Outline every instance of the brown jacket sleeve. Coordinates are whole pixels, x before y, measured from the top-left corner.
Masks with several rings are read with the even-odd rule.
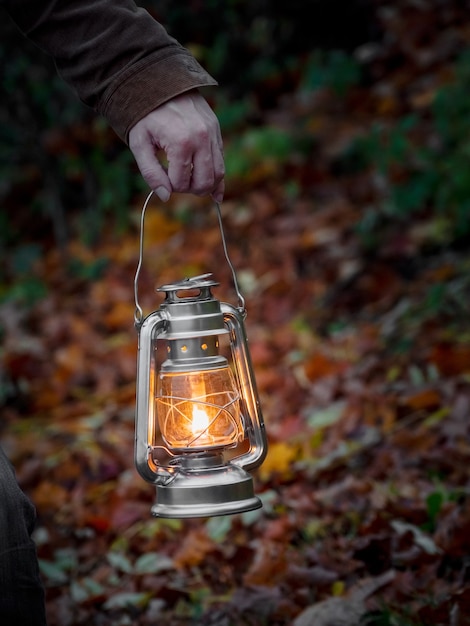
[[[164,28],[143,9],[136,6],[132,0],[3,0],[6,9],[25,35],[54,57],[59,73],[73,87],[84,102],[106,117],[119,136],[126,142],[131,127],[149,112],[173,97],[194,88],[216,84],[215,80],[203,69],[190,53],[168,34]]]

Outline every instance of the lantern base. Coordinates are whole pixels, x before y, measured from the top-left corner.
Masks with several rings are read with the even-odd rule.
[[[195,470],[184,468],[176,472],[168,484],[156,486],[156,501],[151,510],[153,516],[167,518],[184,518],[207,517],[236,514],[261,508],[262,504],[259,498],[254,495],[253,482],[251,477],[245,470],[231,463],[215,467]]]

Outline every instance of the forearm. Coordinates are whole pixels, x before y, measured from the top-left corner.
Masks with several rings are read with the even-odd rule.
[[[64,79],[74,88],[81,99],[107,118],[117,133],[126,141],[130,130],[135,123],[161,104],[182,93],[201,86],[217,83],[178,42],[174,39],[144,10],[136,6],[132,0],[71,0],[65,2],[58,0],[5,0],[4,4],[12,17],[26,36],[54,57],[58,70]]]

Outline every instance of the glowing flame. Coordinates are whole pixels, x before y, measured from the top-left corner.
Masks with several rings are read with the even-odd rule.
[[[201,434],[208,428],[209,424],[209,418],[206,412],[200,408],[194,405],[192,413],[192,422],[191,427],[192,433],[196,436]]]

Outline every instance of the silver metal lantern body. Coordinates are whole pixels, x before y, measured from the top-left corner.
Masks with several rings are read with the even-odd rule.
[[[183,518],[212,516],[238,513],[260,508],[261,502],[254,493],[253,480],[249,473],[263,462],[267,450],[266,435],[252,367],[244,324],[245,310],[217,300],[211,292],[216,284],[210,274],[162,286],[157,290],[167,295],[158,310],[135,322],[139,339],[138,352],[135,459],[137,470],[143,478],[156,486],[156,501],[151,511],[154,516]],[[229,344],[226,356],[221,349],[222,340]]]

